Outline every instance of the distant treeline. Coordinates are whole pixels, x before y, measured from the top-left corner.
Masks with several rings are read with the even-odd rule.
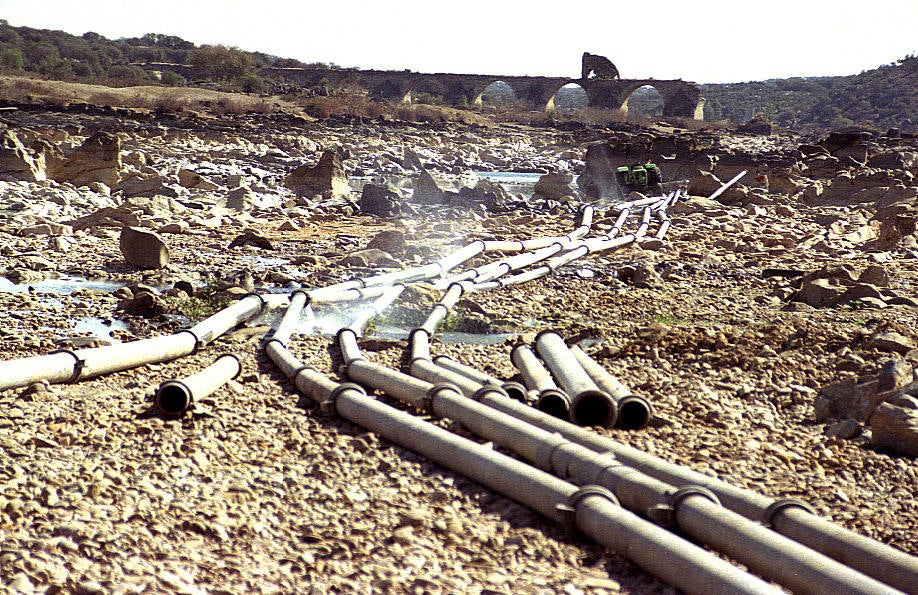
[[[891,64],[850,76],[792,78],[730,84],[702,85],[702,92],[706,100],[704,114],[706,121],[729,120],[735,122],[744,122],[759,114],[785,127],[797,130],[817,130],[834,129],[855,125],[875,128],[881,130],[895,127],[909,129],[918,128],[918,57],[911,55]]]
[[[123,86],[148,84],[181,85],[192,83],[219,83],[223,89],[256,92],[267,91],[271,83],[258,75],[262,68],[340,67],[333,64],[311,63],[218,45],[198,46],[177,36],[149,33],[140,37],[111,40],[91,31],[77,37],[64,32],[12,26],[0,19],[0,68],[4,74],[38,75],[50,79]],[[741,123],[760,115],[785,127],[797,130],[822,130],[857,125],[883,129],[894,127],[914,130],[918,125],[918,56],[908,56],[891,64],[850,76],[793,78],[730,84],[702,84],[705,120]],[[661,113],[663,101],[637,93],[628,104],[635,108],[646,103],[643,113]]]
[[[91,31],[79,36],[60,31],[11,26],[6,20],[0,20],[0,68],[4,74],[40,75],[49,79],[101,84],[113,86],[128,86],[150,84],[181,85],[191,82],[212,82],[247,91],[260,91],[265,83],[256,74],[262,67],[300,68],[313,66],[337,67],[322,63],[307,64],[294,59],[284,58],[217,45],[198,46],[177,36],[149,33],[140,37],[111,40]],[[169,64],[183,65],[182,72],[193,73],[193,81],[168,68]],[[141,67],[152,63],[162,64],[155,69]]]

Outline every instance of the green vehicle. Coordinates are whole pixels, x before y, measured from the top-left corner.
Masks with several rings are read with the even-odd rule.
[[[619,167],[616,171],[619,184],[623,190],[626,188],[635,190],[648,188],[655,189],[662,183],[662,175],[659,168],[654,163],[649,163],[641,164],[639,163],[634,165]]]

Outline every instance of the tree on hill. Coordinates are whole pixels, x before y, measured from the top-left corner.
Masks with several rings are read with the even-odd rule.
[[[251,55],[237,48],[233,48],[220,45],[204,45],[192,51],[188,58],[188,63],[199,78],[220,82],[232,82],[237,81],[249,74],[253,74],[254,60]]]

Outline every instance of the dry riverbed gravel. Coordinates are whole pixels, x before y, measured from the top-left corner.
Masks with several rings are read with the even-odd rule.
[[[315,407],[293,387],[262,353],[262,340],[282,313],[276,309],[185,358],[71,384],[38,384],[0,392],[0,584],[9,592],[144,593],[627,593],[676,592],[623,558],[558,527],[512,501]],[[918,365],[918,351],[888,349],[870,338],[889,330],[914,339],[918,307],[905,301],[875,309],[862,303],[817,308],[791,300],[793,278],[763,271],[882,268],[900,297],[916,299],[918,260],[906,249],[874,250],[827,237],[824,211],[773,193],[759,205],[698,205],[672,214],[672,228],[662,245],[631,247],[578,261],[549,278],[464,298],[450,323],[454,330],[508,335],[492,344],[433,341],[432,349],[505,379],[514,377],[509,349],[547,327],[581,344],[633,391],[652,400],[656,417],[650,427],[634,432],[595,428],[599,432],[665,458],[774,497],[798,497],[841,525],[918,556],[918,464],[911,458],[871,446],[868,427],[848,438],[833,436],[832,421],[817,422],[813,406],[821,389],[846,378],[869,379],[891,358]],[[51,207],[5,212],[0,268],[20,272],[0,293],[0,354],[3,360],[175,332],[193,323],[195,312],[138,315],[122,309],[141,283],[158,289],[163,304],[177,304],[168,291],[178,280],[219,291],[246,276],[262,291],[321,286],[376,270],[345,258],[385,231],[399,232],[408,246],[395,256],[400,267],[423,263],[474,238],[526,238],[571,231],[575,222],[570,208],[491,215],[453,209],[438,215],[385,219],[348,212],[349,205],[286,204],[290,192],[271,184],[316,146],[346,146],[369,169],[374,154],[409,145],[432,163],[480,159],[505,167],[547,165],[583,148],[569,134],[540,130],[392,128],[380,125],[305,128],[180,130],[166,125],[122,132],[125,152],[165,175],[194,151],[216,179],[231,175],[258,177],[253,193],[280,196],[280,204],[222,216],[216,226],[197,210],[154,215],[156,227],[186,221],[181,233],[162,233],[172,255],[166,269],[142,272],[122,261],[118,227],[96,226],[63,238],[17,235],[16,228],[44,220],[71,221],[96,209],[82,189],[53,182],[4,183],[5,204],[46,200]],[[228,351],[240,357],[242,373],[179,420],[150,415],[151,392],[162,380],[190,375]],[[422,284],[405,293],[386,319],[376,321],[361,345],[368,358],[405,369],[407,341],[378,335],[387,324],[406,331],[439,295]],[[340,355],[328,335],[296,335],[290,349],[304,362],[339,380]],[[40,284],[60,277],[108,281],[97,286],[74,281],[71,293]],[[247,231],[268,240],[273,248],[229,245]],[[33,132],[65,127],[63,121],[19,123]],[[596,228],[607,230],[617,214],[601,206]],[[80,119],[69,129],[76,138],[88,123]],[[430,420],[444,427],[467,434],[449,420]],[[811,249],[813,237],[823,238],[829,247]],[[208,197],[180,195],[186,203]]]

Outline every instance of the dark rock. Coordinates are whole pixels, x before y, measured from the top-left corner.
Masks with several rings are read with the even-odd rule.
[[[249,245],[268,250],[274,250],[274,247],[270,240],[250,230],[249,229],[232,240],[228,247],[229,248],[233,248],[241,246]]]
[[[363,188],[359,204],[361,211],[364,213],[385,217],[397,216],[401,210],[401,204],[404,198],[400,190],[393,185],[389,184],[382,185],[376,184],[367,184]]]
[[[169,251],[167,245],[156,233],[137,227],[123,227],[120,239],[120,249],[127,263],[142,268],[152,268],[156,269],[163,268],[169,261]]]

